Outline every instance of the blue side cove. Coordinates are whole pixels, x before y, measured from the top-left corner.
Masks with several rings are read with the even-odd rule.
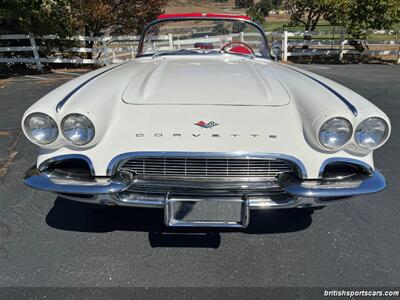
[[[333,94],[339,98],[350,110],[353,114],[355,116],[359,115],[358,114],[358,112],[355,106],[351,104],[348,100],[332,88],[324,83],[317,79],[298,70],[288,67],[289,68],[292,70],[297,72],[309,78],[318,83],[324,87],[328,90]]]
[[[80,89],[91,81],[103,74],[114,69],[119,67],[127,63],[127,62],[120,64],[106,70],[90,78],[78,86],[69,93],[57,104],[56,111],[58,113],[67,101]]]

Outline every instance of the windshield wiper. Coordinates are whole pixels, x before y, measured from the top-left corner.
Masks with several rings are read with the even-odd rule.
[[[173,54],[171,55],[178,54],[199,54],[199,52],[195,50],[181,49],[178,49],[174,50],[167,50],[158,52],[152,55],[152,57],[153,59],[159,56],[166,55],[168,55]]]

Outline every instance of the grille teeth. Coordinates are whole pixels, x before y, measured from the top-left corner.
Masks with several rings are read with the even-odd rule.
[[[241,158],[199,158],[177,157],[135,157],[123,163],[120,169],[133,172],[139,175],[174,178],[213,178],[217,177],[221,178],[225,177],[230,178],[274,178],[279,174],[293,171],[292,166],[285,161],[279,159],[269,158],[257,159],[251,158],[247,159]]]

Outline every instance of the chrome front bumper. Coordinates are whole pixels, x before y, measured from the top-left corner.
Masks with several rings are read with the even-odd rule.
[[[278,187],[283,192],[278,194],[271,194],[265,193],[261,196],[252,196],[249,190],[253,191],[278,188],[268,181],[261,183],[249,183],[238,185],[234,183],[219,183],[217,188],[214,183],[180,183],[182,188],[192,190],[201,189],[208,199],[217,198],[246,198],[250,209],[261,209],[288,208],[322,206],[339,202],[350,197],[378,192],[386,187],[386,180],[377,170],[369,174],[360,175],[350,179],[334,180],[288,180],[279,183]],[[33,188],[61,194],[64,198],[84,202],[108,205],[115,205],[141,207],[164,208],[173,193],[168,191],[158,196],[138,195],[126,192],[130,188],[140,185],[146,184],[151,187],[163,187],[168,190],[168,181],[158,182],[144,182],[118,173],[112,177],[90,177],[82,178],[63,176],[53,171],[40,171],[33,166],[26,174],[24,178],[24,183]],[[169,182],[172,187],[177,187],[178,183]],[[232,190],[236,195],[232,197]],[[224,196],[225,191],[227,196]]]

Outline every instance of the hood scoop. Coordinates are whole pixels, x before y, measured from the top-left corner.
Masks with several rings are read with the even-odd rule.
[[[123,94],[123,101],[129,104],[144,105],[224,105],[247,106],[279,106],[288,104],[290,100],[289,96],[278,80],[272,75],[269,67],[249,60],[203,59],[166,59],[149,62],[145,68],[137,75],[133,77]]]

